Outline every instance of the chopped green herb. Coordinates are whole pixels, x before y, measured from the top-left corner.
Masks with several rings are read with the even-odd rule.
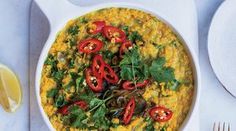
[[[70,59],[68,64],[69,68],[73,68],[75,63],[75,60],[74,59]]]
[[[164,47],[165,46],[161,45],[153,43],[153,44],[155,47],[155,48],[159,49],[163,49]]]
[[[147,62],[142,61],[139,55],[138,49],[135,46],[133,49],[126,53],[120,63],[121,70],[120,73],[120,77],[124,80],[131,80],[134,82],[138,80],[138,81],[142,81],[146,79],[151,75],[153,79],[157,81],[158,82],[170,82],[174,80],[175,78],[174,73],[174,69],[170,67],[164,67],[165,62],[165,58],[163,57],[157,58],[157,59],[152,61],[152,63],[150,67],[145,63]]]
[[[173,47],[177,47],[177,42],[178,41],[175,40],[171,41],[170,45],[175,46]]]
[[[63,78],[64,74],[64,71],[60,70],[58,71],[56,71],[52,72],[51,76],[56,82],[60,83]]]
[[[69,74],[71,79],[74,81],[76,80],[79,75],[77,74],[79,73],[71,72]]]
[[[91,99],[90,104],[89,102],[90,111],[96,110],[96,109],[104,104],[114,96],[111,96],[109,97],[104,100],[99,99],[95,97]]]
[[[71,47],[75,45],[76,45],[77,41],[78,40],[74,37],[73,37],[68,40]]]
[[[79,76],[76,80],[76,92],[80,91],[78,90],[84,88],[85,86],[83,84],[84,80],[84,76]]]
[[[170,67],[164,67],[165,62],[165,58],[164,57],[160,57],[160,58],[155,59],[157,60],[152,61],[152,65],[149,67],[149,71],[151,75],[154,79],[155,80],[158,82],[169,82],[174,80],[175,78],[174,73],[174,69]]]
[[[46,65],[50,65],[51,67],[51,69],[49,77],[52,77],[55,81],[55,78],[54,78],[56,74],[54,73],[58,71],[57,65],[58,61],[56,59],[53,55],[49,54],[45,62]]]
[[[145,128],[145,131],[155,131],[155,129],[153,125],[154,124],[153,120],[149,117],[148,117],[144,120],[148,123],[147,124]]]
[[[105,130],[109,129],[111,122],[107,119],[105,115],[108,113],[108,109],[106,107],[105,102],[109,100],[111,97],[108,98],[104,100],[99,99],[95,97],[95,98],[92,99],[89,104],[90,110],[88,111],[92,112],[94,111],[92,118],[95,123],[94,122],[94,126],[97,128],[100,128],[104,130]]]
[[[71,87],[75,86],[74,85],[74,81],[73,80],[71,81],[63,87],[67,92],[70,91]]]
[[[121,68],[120,77],[124,80],[133,80],[134,76],[133,75],[132,68],[130,66],[126,66],[125,65],[121,66]]]
[[[110,126],[111,122],[107,119],[105,115],[108,113],[108,109],[106,107],[104,103],[103,103],[92,112],[93,111],[88,111],[92,113],[92,117],[89,118],[86,113],[86,112],[76,106],[73,106],[69,109],[70,111],[69,115],[63,117],[63,121],[65,125],[69,125],[76,128],[84,129],[84,128],[108,130]],[[92,102],[89,102],[92,104],[96,106],[98,101],[101,102],[98,100],[94,100],[97,98],[94,98]],[[89,126],[90,124],[88,123],[94,123]],[[94,102],[96,103],[93,103]]]
[[[84,72],[82,71],[86,70],[84,69],[90,65],[85,64],[81,64],[78,69],[78,73],[80,72]]]
[[[111,61],[114,55],[115,54],[108,50],[105,51],[103,51],[102,54],[103,58],[108,60]]]
[[[106,41],[105,37],[102,37],[104,36],[100,33],[96,34],[92,37],[95,38],[96,38],[100,40],[105,43]]]
[[[66,103],[67,105],[66,99],[65,101],[65,96],[63,94],[59,94],[55,97],[54,102],[54,106],[58,108],[59,107],[61,107],[65,105]]]
[[[138,49],[135,45],[130,51],[125,53],[125,55],[123,55],[123,59],[121,60],[119,66],[120,64],[121,69],[120,73],[120,77],[124,80],[132,80],[133,82],[138,81],[142,81],[148,78],[149,75],[147,65],[141,60]]]
[[[138,77],[139,75],[139,80],[137,81],[142,81],[148,79],[150,73],[149,72],[148,65],[143,63],[140,63],[140,68],[137,69],[136,74]]]
[[[47,97],[49,98],[53,98],[58,94],[59,90],[56,88],[52,88],[51,90],[47,91]]]
[[[167,126],[166,125],[162,127],[161,127],[160,131],[167,131]]]
[[[175,91],[178,90],[180,83],[180,82],[175,79],[174,80],[167,83],[167,88],[168,88]]]
[[[79,29],[78,25],[74,25],[72,26],[68,29],[68,33],[71,35],[75,35],[78,34],[79,30],[77,29]]]
[[[51,54],[49,54],[47,58],[48,59],[46,59],[44,64],[49,65],[55,66],[56,65],[56,61],[53,55]]]
[[[70,128],[68,127],[66,127],[66,131],[70,131]]]
[[[89,104],[90,110],[91,111],[95,110],[97,108],[103,104],[104,104],[104,101],[97,98],[93,98],[90,102]]]
[[[116,128],[119,126],[119,125],[120,124],[112,123],[111,127]]]
[[[94,125],[97,129],[99,129],[108,130],[110,126],[111,122],[107,119],[105,115],[107,114],[108,110],[105,105],[104,103],[103,105],[98,108],[94,113],[92,117],[93,121],[95,122]]]
[[[128,39],[133,43],[135,43],[138,39],[138,41],[142,41],[142,36],[136,31],[132,32],[128,37]]]
[[[88,124],[86,120],[88,119],[88,115],[87,117],[86,112],[81,109],[77,106],[73,106],[69,108],[70,114],[68,115],[63,117],[63,122],[65,125],[69,125],[76,128],[80,128],[83,129],[88,127]]]
[[[80,22],[83,23],[88,23],[88,19],[87,19],[84,17],[80,19]]]
[[[122,26],[122,29],[125,33],[127,37],[129,33],[129,27],[127,26]]]
[[[95,94],[88,88],[90,87],[86,87],[84,93],[80,94],[76,96],[77,98],[75,99],[78,99],[86,101],[87,103],[91,103],[90,102],[95,96]]]

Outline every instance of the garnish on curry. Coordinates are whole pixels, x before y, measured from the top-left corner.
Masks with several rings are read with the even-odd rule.
[[[59,32],[57,37],[49,52],[44,64],[41,81],[41,99],[42,105],[52,124],[56,130],[122,130],[122,131],[141,130],[154,131],[152,130],[169,131],[174,131],[178,129],[187,115],[192,101],[192,97],[194,90],[193,74],[189,58],[181,42],[168,26],[153,16],[144,12],[138,10],[123,8],[108,8],[89,13],[68,22],[63,30]]]

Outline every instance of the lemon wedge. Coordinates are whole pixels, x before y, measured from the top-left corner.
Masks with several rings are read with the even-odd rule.
[[[17,77],[9,68],[5,66],[0,64],[0,103],[5,111],[10,112],[15,112],[18,107],[19,107],[21,103],[22,95],[20,83]]]

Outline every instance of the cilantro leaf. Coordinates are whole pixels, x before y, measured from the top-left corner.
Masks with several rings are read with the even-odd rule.
[[[65,100],[65,96],[62,94],[57,94],[59,95],[55,96],[54,101],[54,106],[58,108],[59,107],[61,107],[65,105],[66,103],[67,105],[67,101]]]
[[[161,127],[160,131],[167,131],[167,126],[166,125],[162,127]]]
[[[164,57],[160,57],[156,59],[157,60],[152,61],[152,64],[150,68],[159,69],[160,69],[164,66],[165,62],[165,58]]]
[[[157,74],[153,75],[155,77],[153,78],[160,82],[166,82],[171,81],[175,79],[174,75],[174,71],[173,68],[168,68],[164,67],[163,69],[155,73]]]
[[[148,123],[147,124],[145,128],[146,131],[155,131],[155,129],[153,125],[154,124],[153,120],[149,117],[148,117],[144,120]]]
[[[75,101],[78,100],[83,100],[88,103],[90,103],[90,102],[95,96],[93,92],[89,89],[87,90],[85,87],[84,89],[85,91],[84,92],[79,94],[80,95],[75,95],[72,97],[70,98]]]
[[[73,59],[69,59],[68,66],[69,68],[73,68],[75,64],[75,60]]]
[[[51,54],[50,53],[47,57],[47,58],[44,63],[44,64],[54,66],[57,64],[55,59],[53,55]]]
[[[70,90],[73,85],[74,87],[74,81],[72,81],[68,82],[65,86],[62,87],[67,91],[69,91]]]
[[[65,125],[69,125],[73,127],[83,129],[89,127],[86,125],[88,125],[86,120],[88,119],[88,115],[87,117],[86,112],[81,109],[77,106],[73,106],[69,108],[70,114],[66,116],[63,117],[63,122]]]
[[[69,74],[71,78],[71,79],[75,81],[75,80],[78,76],[78,73],[74,72],[70,72]]]
[[[104,104],[98,108],[93,115],[93,118],[96,119],[102,117],[106,116],[105,115],[108,111],[106,107],[105,108],[105,104]]]
[[[145,62],[141,60],[137,46],[134,46],[130,51],[125,53],[125,55],[123,55],[123,59],[121,60],[119,66],[120,64],[121,69],[120,76],[123,80],[142,81],[148,78],[149,75],[148,66]]]
[[[88,23],[88,19],[87,19],[84,17],[80,19],[80,22],[83,23]]]
[[[95,110],[97,108],[103,104],[104,104],[104,101],[99,99],[95,97],[95,98],[92,99],[89,104],[90,110],[91,111]]]
[[[153,61],[152,62],[151,66],[149,67],[149,71],[154,80],[156,80],[158,82],[169,82],[175,79],[174,73],[174,69],[170,67],[164,67],[165,62],[165,58],[164,57],[160,57]]]
[[[72,36],[68,36],[64,41],[65,44],[66,42],[69,46],[70,49],[71,47],[76,45],[77,41],[77,36],[75,35],[70,35]]]
[[[174,91],[178,90],[179,86],[180,86],[180,82],[178,80],[174,79],[174,80],[167,83],[167,88],[168,88]]]
[[[132,80],[134,77],[132,72],[132,68],[129,66],[121,66],[121,68],[120,77],[124,80]]]
[[[92,115],[92,119],[94,123],[94,126],[97,128],[105,130],[109,129],[109,128],[111,124],[111,122],[107,119],[106,115],[108,112],[108,110],[105,104],[106,102],[107,101],[113,97],[114,96],[111,96],[109,97],[104,100],[103,100],[96,98],[96,97],[91,100],[89,104],[90,109],[89,112],[93,112]]]
[[[58,62],[56,58],[51,54],[50,53],[47,57],[47,58],[44,63],[46,65],[50,65],[51,66],[50,77],[52,77],[56,82],[60,82],[56,80],[59,80],[57,79],[59,75],[60,74],[56,72],[58,72],[57,64]]]
[[[51,75],[51,76],[56,82],[60,83],[62,80],[64,75],[64,71],[60,70],[56,71],[53,71]]]
[[[136,43],[134,42],[137,41],[137,40],[140,41],[142,41],[142,36],[136,31],[132,32],[128,37],[128,38],[132,43]]]
[[[137,46],[134,46],[131,50],[125,53],[125,55],[123,55],[123,58],[120,63],[120,66],[125,65],[133,64],[134,66],[138,66],[141,61],[138,48]]]
[[[56,88],[52,88],[51,90],[47,91],[47,97],[49,98],[53,98],[58,94],[59,90]]]
[[[129,27],[127,26],[122,26],[121,29],[125,32],[126,36],[130,33],[127,31],[129,31]]]
[[[175,47],[179,46],[178,45],[178,44],[177,40],[174,40],[170,42],[170,46],[171,45]]]
[[[136,76],[138,76],[140,77],[137,77],[137,81],[142,81],[148,79],[149,75],[150,74],[148,69],[148,65],[143,63],[138,64],[141,66],[135,70],[136,72],[135,71]]]
[[[111,60],[114,56],[114,52],[113,54],[110,50],[106,50],[102,52],[103,58],[109,60]]]
[[[78,34],[79,30],[77,29],[79,29],[78,25],[74,25],[70,27],[67,31],[70,35],[74,35]]]
[[[75,81],[76,81],[76,91],[80,91],[78,90],[84,88],[83,81],[84,83],[84,76],[82,76],[78,77]]]
[[[92,37],[100,40],[104,43],[106,43],[106,39],[105,38],[102,34],[103,33],[98,33],[92,36]]]
[[[111,122],[105,117],[107,116],[105,116],[108,111],[108,110],[105,105],[106,104],[102,104],[94,113],[92,117],[93,121],[94,121],[94,125],[97,129],[99,128],[105,130],[109,129]]]

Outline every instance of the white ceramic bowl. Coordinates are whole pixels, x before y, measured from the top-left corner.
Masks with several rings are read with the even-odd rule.
[[[191,121],[193,115],[196,111],[196,108],[198,105],[200,89],[200,72],[198,60],[195,52],[190,48],[188,44],[186,44],[185,37],[180,35],[176,29],[170,24],[165,20],[164,15],[159,12],[154,8],[143,5],[136,4],[123,2],[117,2],[95,5],[96,6],[82,7],[76,6],[70,3],[66,0],[35,0],[38,5],[48,18],[50,25],[50,33],[47,41],[45,44],[40,56],[37,67],[36,72],[36,77],[35,81],[37,102],[44,120],[48,126],[50,130],[55,130],[50,122],[46,113],[45,113],[43,108],[41,104],[40,89],[40,83],[42,70],[44,62],[51,47],[56,37],[57,32],[64,28],[65,24],[69,21],[67,20],[73,19],[86,14],[92,11],[93,11],[104,8],[113,7],[119,7],[130,8],[144,11],[145,12],[152,14],[172,28],[172,29],[178,36],[184,45],[187,52],[191,60],[193,70],[194,74],[194,94],[192,104],[188,114],[186,118],[180,128],[180,130],[186,131],[185,130],[187,129],[189,121]]]

